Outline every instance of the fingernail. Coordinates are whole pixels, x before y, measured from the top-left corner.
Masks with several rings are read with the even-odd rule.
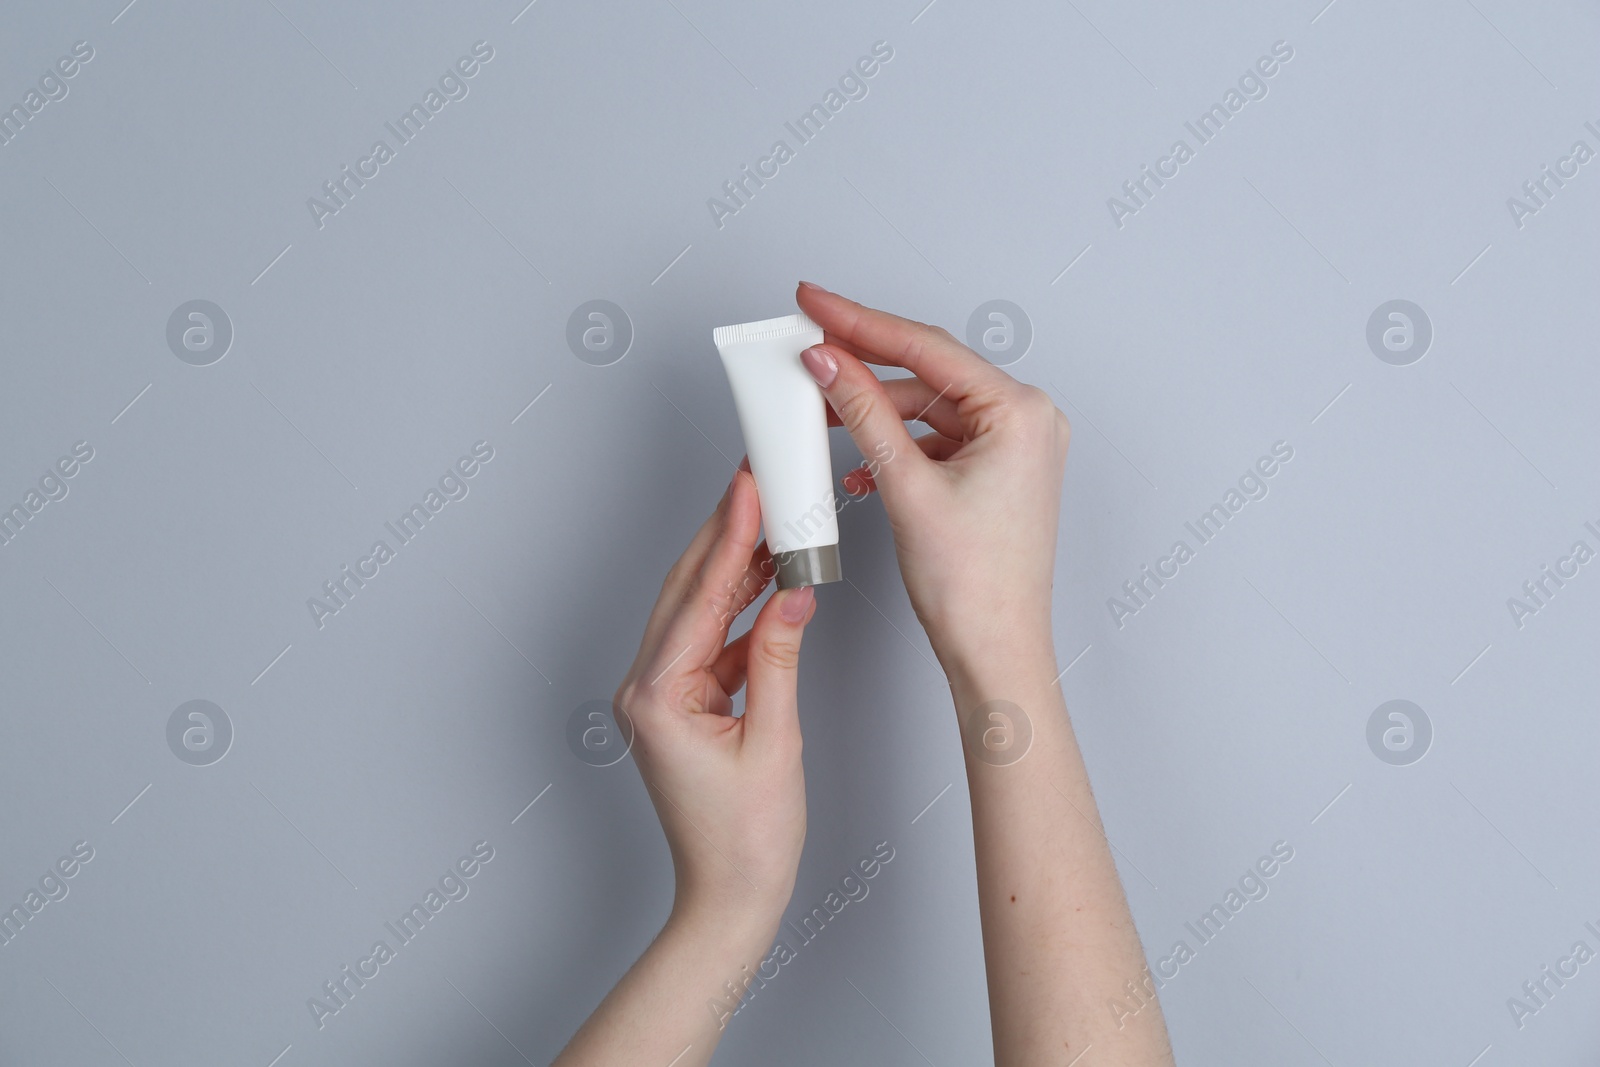
[[[814,292],[825,293],[829,291],[813,282],[801,280],[799,284],[801,288]]]
[[[821,346],[814,346],[801,352],[801,361],[820,387],[825,389],[832,384],[838,374],[838,365],[831,353]]]
[[[811,586],[804,586],[797,590],[787,591],[783,601],[779,607],[779,616],[789,623],[798,623],[803,619],[814,601],[814,593]]]

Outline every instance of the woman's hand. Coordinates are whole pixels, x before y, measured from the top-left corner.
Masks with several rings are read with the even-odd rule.
[[[747,467],[740,467],[723,499],[667,576],[638,653],[613,702],[669,842],[675,866],[676,892],[672,913],[660,934],[558,1055],[554,1067],[613,1067],[618,1064],[707,1065],[748,982],[770,947],[793,887],[807,826],[796,692],[802,629],[816,609],[811,588],[779,591],[761,608],[749,633],[727,644],[730,623],[759,595],[774,571],[769,553],[756,543],[760,520],[757,490]],[[732,717],[732,696],[749,684],[743,717]]]
[[[727,644],[730,623],[762,592],[773,570],[765,545],[756,545],[760,518],[757,489],[748,469],[741,466],[716,510],[666,577],[635,661],[614,699],[636,734],[632,751],[670,844],[676,872],[676,893],[671,923],[766,948],[792,892],[805,834],[806,818],[797,699],[798,663],[803,629],[816,608],[811,588],[778,591],[761,610],[748,633]],[[732,717],[732,696],[748,683],[744,716]]]
[[[947,672],[965,743],[996,1065],[1077,1062],[1089,1048],[1104,1067],[1171,1067],[1172,1057],[1160,1010],[1144,1002],[1131,1022],[1106,1010],[1148,972],[1062,697],[1051,635],[1051,585],[1069,425],[1045,393],[1012,378],[939,329],[877,311],[804,283],[796,297],[803,310],[824,329],[825,341],[801,357],[869,462],[846,480],[854,494],[876,487],[882,495],[908,593]],[[866,363],[895,365],[915,376],[880,382]],[[912,441],[903,421],[925,421],[935,432]],[[1003,746],[990,745],[992,727],[1002,727]],[[1008,746],[1023,735],[1028,741],[1014,752]]]
[[[910,600],[947,670],[969,656],[987,656],[998,650],[1045,652],[1035,646],[1050,633],[1051,591],[1062,480],[1070,432],[1067,419],[1042,390],[1016,381],[941,329],[866,307],[806,282],[796,294],[799,305],[825,332],[825,343],[805,352],[801,359],[823,390],[837,422],[848,430],[870,464],[847,479],[846,488],[855,495],[874,487],[881,493]],[[914,377],[880,381],[865,363],[892,365],[910,370]],[[903,422],[924,421],[936,431],[913,441]]]

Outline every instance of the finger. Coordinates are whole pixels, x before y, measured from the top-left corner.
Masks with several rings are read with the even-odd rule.
[[[840,481],[848,497],[859,500],[877,490],[876,483],[870,470],[863,466],[852,470],[846,473]]]
[[[886,393],[903,421],[920,421],[948,437],[961,438],[964,433],[956,405],[946,397],[941,397],[934,389],[915,377],[880,379]],[[840,418],[830,407],[827,414],[829,426],[842,426]],[[836,346],[838,342],[827,342]]]
[[[750,633],[746,632],[725,647],[711,668],[722,691],[730,698],[744,686],[746,681],[747,661]]]
[[[712,598],[710,609],[716,614],[720,631],[724,636],[737,618],[766,588],[776,574],[776,567],[767,543],[763,540],[756,548],[742,577],[728,590],[712,590],[721,594]],[[676,610],[662,612],[659,619],[653,619],[647,630],[643,647],[654,653],[662,633],[676,614]],[[689,589],[685,581],[673,604],[681,608]],[[747,456],[737,470],[750,472]]]
[[[864,456],[880,465],[875,475],[880,485],[893,485],[896,478],[907,476],[902,470],[890,470],[893,460],[903,457],[902,466],[922,460],[915,450],[907,427],[882,383],[865,363],[841,349],[824,344],[805,349],[800,359],[815,381]]]
[[[669,570],[647,623],[641,643],[641,651],[655,648],[670,619],[676,614],[691,583],[700,570],[723,525],[730,500],[731,481],[717,505],[696,533],[685,551]],[[748,466],[741,466],[740,470],[748,470]]]
[[[732,618],[727,609],[737,600],[737,583],[744,575],[754,554],[760,523],[759,500],[751,473],[741,469],[735,475],[724,524],[694,579],[686,591],[679,606],[668,621],[654,656],[652,671],[700,671],[710,666],[723,648]]]
[[[749,634],[746,661],[748,688],[743,719],[746,740],[759,746],[800,741],[797,694],[800,648],[805,625],[815,613],[814,588],[806,586],[777,592],[759,612]]]
[[[967,442],[950,438],[938,433],[930,433],[914,438],[914,442],[927,457],[939,462],[955,456]],[[851,498],[860,499],[877,490],[874,472],[871,466],[864,465],[847,472],[841,479],[842,487]]]
[[[744,573],[734,589],[732,602],[723,609],[727,626],[731,627],[734,621],[765,589],[776,574],[776,568],[766,541],[762,541],[757,547]]]
[[[843,339],[865,361],[902,366],[957,404],[969,396],[1006,391],[1015,380],[941,329],[865,306],[810,283],[801,283],[797,293],[797,303],[817,325]]]

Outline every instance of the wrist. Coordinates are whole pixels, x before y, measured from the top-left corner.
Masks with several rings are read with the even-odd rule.
[[[1024,694],[1036,693],[1055,684],[1058,668],[1049,628],[1047,624],[1041,628],[1028,628],[1008,633],[967,634],[956,640],[940,642],[935,651],[948,677],[958,711],[970,711],[973,705],[996,699],[1015,699]]]
[[[781,910],[775,913],[766,908],[718,909],[699,905],[694,900],[675,899],[675,903],[661,935],[694,946],[710,957],[726,962],[732,961],[735,966],[750,959],[761,959],[770,948],[781,919]]]

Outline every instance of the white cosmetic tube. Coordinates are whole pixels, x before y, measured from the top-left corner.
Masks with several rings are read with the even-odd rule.
[[[801,313],[767,320],[715,328],[713,336],[731,386],[753,476],[758,487],[766,538],[775,563],[778,588],[791,588],[841,580],[839,541],[824,396],[799,359],[800,352],[823,341],[823,330]]]

